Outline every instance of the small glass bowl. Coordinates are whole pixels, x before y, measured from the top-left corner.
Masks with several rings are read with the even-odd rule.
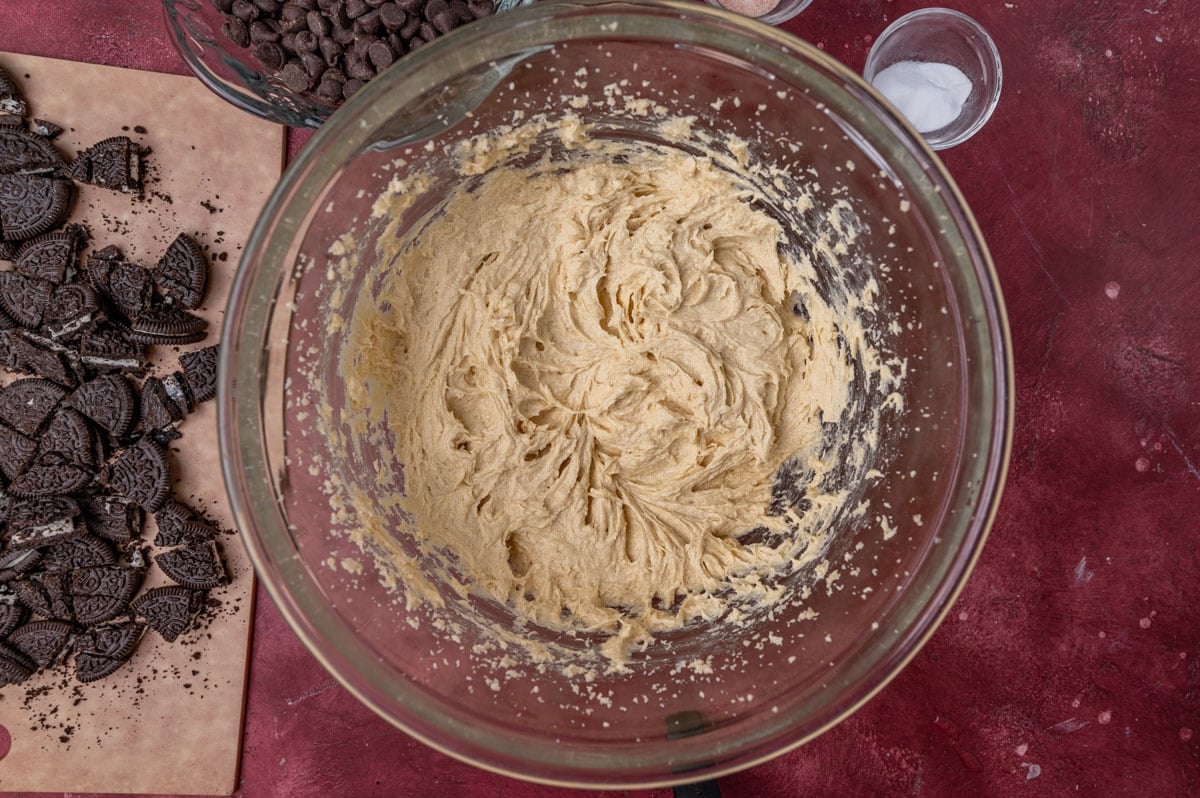
[[[770,0],[741,0],[747,8],[743,10],[739,10],[733,7],[739,0],[728,0],[728,5],[717,0],[706,0],[710,5],[761,21],[768,24],[777,25],[787,21],[798,15],[810,5],[813,0],[779,0],[775,5],[770,5]],[[761,14],[753,14],[753,7],[760,4],[766,7]]]
[[[863,75],[866,81],[874,86],[879,73],[896,63],[911,61],[948,64],[957,68],[971,81],[972,89],[958,116],[950,123],[938,129],[922,133],[932,150],[943,150],[958,145],[973,136],[989,119],[998,103],[1002,85],[1002,66],[998,51],[991,37],[977,22],[960,12],[943,8],[929,8],[912,12],[897,19],[877,39],[869,52]]]

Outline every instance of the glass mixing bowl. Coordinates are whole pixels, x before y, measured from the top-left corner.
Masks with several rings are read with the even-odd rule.
[[[220,445],[232,506],[259,574],[290,625],[324,666],[367,706],[421,741],[478,766],[530,780],[571,785],[648,786],[696,781],[747,767],[800,745],[844,719],[880,690],[916,653],[948,610],[980,552],[998,501],[1007,462],[1013,412],[1008,334],[997,279],[978,229],[954,183],[932,151],[852,72],[814,47],[752,20],[694,3],[540,3],[467,26],[407,57],[360,92],[322,126],[271,196],[248,243],[227,310],[219,372]],[[867,513],[843,512],[827,556],[833,575],[799,574],[787,590],[814,584],[806,621],[781,613],[741,633],[683,630],[662,655],[652,651],[624,673],[601,673],[589,682],[480,648],[479,623],[497,608],[477,600],[478,619],[462,615],[441,624],[425,605],[409,606],[380,584],[370,560],[342,533],[341,507],[326,494],[330,474],[370,487],[388,452],[366,452],[360,459],[337,457],[316,419],[336,417],[343,400],[336,362],[344,338],[327,333],[343,299],[366,290],[380,224],[370,216],[375,198],[393,177],[428,171],[432,181],[403,223],[408,226],[463,180],[446,162],[442,147],[510,122],[514,109],[561,115],[574,79],[598,94],[613,82],[646,87],[669,114],[695,115],[696,126],[743,137],[756,158],[786,164],[849,204],[866,229],[846,255],[860,284],[878,282],[873,339],[907,368],[897,407],[884,421],[874,475],[852,486],[847,506],[869,502]],[[645,137],[646,129],[597,101],[570,110],[617,136]],[[353,232],[358,267],[339,275],[328,253]]]

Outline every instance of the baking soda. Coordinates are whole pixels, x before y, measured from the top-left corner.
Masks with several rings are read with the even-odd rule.
[[[891,65],[877,74],[872,85],[896,107],[922,135],[940,129],[957,119],[972,91],[972,82],[960,69],[948,64],[927,62],[903,61]]]

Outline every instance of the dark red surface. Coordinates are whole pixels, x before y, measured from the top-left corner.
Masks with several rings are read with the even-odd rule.
[[[807,747],[719,783],[725,796],[1121,796],[1200,794],[1200,529],[1200,247],[1200,3],[1177,0],[966,0],[951,5],[977,18],[994,35],[1004,60],[1005,90],[994,119],[973,140],[942,155],[978,218],[995,258],[1012,325],[1017,384],[1017,422],[1009,481],[996,526],[974,575],[945,624],[905,671],[861,712]],[[240,796],[511,796],[523,798],[589,794],[529,785],[482,772],[431,751],[370,714],[331,680],[299,644],[264,593],[258,602]],[[184,72],[166,37],[157,0],[0,0],[0,49],[160,71]],[[818,0],[788,27],[858,70],[873,37],[916,2]],[[640,798],[670,795],[661,790],[632,793]]]

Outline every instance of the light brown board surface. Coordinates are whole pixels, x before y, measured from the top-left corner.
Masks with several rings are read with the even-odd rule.
[[[221,603],[199,627],[171,645],[149,630],[133,659],[114,675],[92,684],[77,684],[63,668],[22,685],[0,689],[0,722],[11,737],[11,748],[0,762],[0,791],[228,794],[235,788],[240,748],[253,591],[253,571],[236,535],[220,536],[232,584],[211,594]],[[200,312],[210,323],[210,335],[200,346],[216,343],[233,273],[254,220],[279,177],[284,154],[284,129],[244,114],[213,95],[195,79],[1,53],[0,63],[22,87],[34,115],[67,128],[56,143],[67,157],[103,138],[124,133],[152,151],[147,157],[148,189],[140,200],[98,188],[81,187],[72,218],[86,223],[93,236],[87,250],[116,243],[133,261],[152,266],[178,232],[189,232],[209,250],[212,267],[208,294]],[[226,530],[233,528],[221,474],[214,403],[209,401],[183,422],[172,456],[176,471],[175,496],[195,506]],[[156,346],[150,352],[155,361],[174,369],[175,352]],[[147,576],[148,587],[166,581],[155,566]],[[155,530],[149,522],[144,537],[151,541]]]

